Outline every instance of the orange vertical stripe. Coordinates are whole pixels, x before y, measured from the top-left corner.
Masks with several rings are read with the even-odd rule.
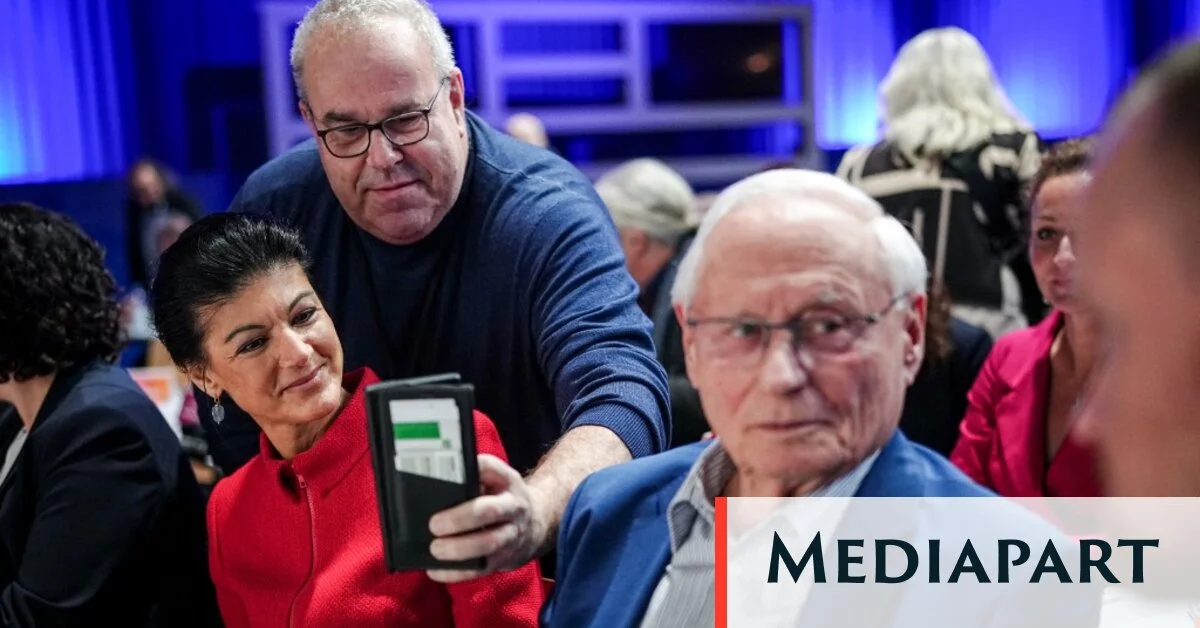
[[[715,628],[727,628],[727,596],[728,592],[727,573],[727,506],[725,497],[716,497],[715,502],[716,509],[715,526]]]

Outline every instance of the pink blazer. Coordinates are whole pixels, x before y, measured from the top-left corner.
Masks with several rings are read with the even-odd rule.
[[[1006,335],[997,342],[968,394],[968,408],[960,429],[960,438],[951,455],[951,461],[973,479],[1002,495],[1010,497],[1093,497],[1101,494],[1093,451],[1069,430],[1064,441],[1047,466],[1045,459],[1045,417],[1050,374],[1050,349],[1055,335],[1063,323],[1062,312],[1055,311],[1038,325]]]

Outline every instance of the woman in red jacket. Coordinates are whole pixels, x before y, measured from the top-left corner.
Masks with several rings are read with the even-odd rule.
[[[364,388],[379,379],[366,367],[344,374],[340,339],[306,276],[307,255],[298,234],[275,224],[238,214],[216,214],[197,222],[163,255],[154,285],[153,306],[156,331],[173,360],[214,403],[214,419],[219,423],[222,399],[238,403],[263,430],[260,455],[214,488],[208,508],[210,567],[224,621],[229,628],[273,626],[457,626],[534,627],[543,596],[537,564],[459,584],[442,585],[421,572],[388,573],[385,565],[373,470],[368,444]],[[505,457],[493,423],[476,412],[476,437],[480,454]]]
[[[1038,284],[1054,311],[1037,326],[1006,335],[996,343],[968,396],[968,407],[951,460],[973,479],[1007,497],[1041,497],[1099,496],[1100,490],[1092,450],[1073,434],[1075,411],[1092,367],[1099,344],[1096,325],[1074,295],[1075,263],[1071,242],[1079,189],[1086,184],[1090,141],[1072,140],[1055,145],[1047,154],[1031,186],[1031,233],[1029,253]]]

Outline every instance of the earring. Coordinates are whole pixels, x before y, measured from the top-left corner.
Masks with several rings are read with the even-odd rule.
[[[225,409],[221,406],[219,397],[213,397],[213,405],[211,409],[211,417],[214,423],[219,426],[225,418]]]

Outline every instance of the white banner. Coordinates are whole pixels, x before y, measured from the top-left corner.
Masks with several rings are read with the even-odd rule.
[[[928,628],[1112,626],[1197,628],[1200,595],[1200,499],[825,498],[731,498],[718,501],[717,560],[717,626],[912,627]]]

